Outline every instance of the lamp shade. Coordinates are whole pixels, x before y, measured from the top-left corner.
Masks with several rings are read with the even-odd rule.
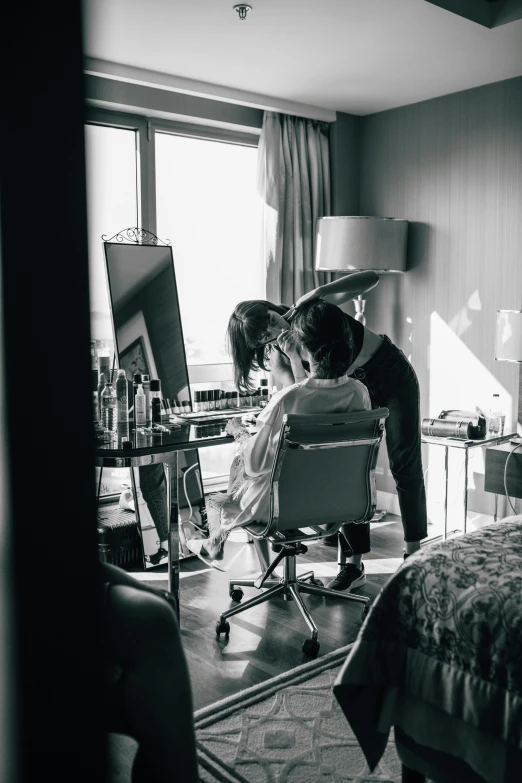
[[[317,222],[316,269],[320,271],[365,271],[370,270],[381,273],[404,272],[406,268],[406,249],[408,221],[403,219],[361,216],[321,217]]]
[[[497,317],[496,343],[495,352],[495,359],[499,360],[522,363],[522,310],[497,310]]]

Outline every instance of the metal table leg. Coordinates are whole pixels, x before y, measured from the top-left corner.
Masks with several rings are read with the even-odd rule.
[[[445,449],[445,489],[444,512],[444,525],[443,540],[445,541],[447,537],[448,517],[448,485],[449,453],[449,448],[446,444]]]
[[[134,469],[134,467],[130,467],[129,470],[131,481],[136,521],[137,526],[137,530],[141,540],[142,558],[142,565],[144,572],[146,569],[145,550],[143,538],[143,534],[140,517],[139,508],[138,497]]]
[[[174,459],[173,472],[170,464],[164,462],[164,467],[166,475],[167,493],[167,503],[169,523],[168,550],[168,590],[176,597],[177,611],[179,621],[180,609],[180,596],[179,585],[180,581],[179,572],[180,568],[179,559],[179,516],[178,499],[179,495],[178,488],[178,452],[175,452]],[[172,501],[172,481],[176,482],[174,504]]]
[[[464,535],[467,531],[467,517],[468,495],[468,449],[467,447],[463,449],[465,453],[464,460],[464,522]]]

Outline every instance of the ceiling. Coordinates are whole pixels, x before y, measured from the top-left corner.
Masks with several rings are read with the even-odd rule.
[[[84,0],[85,55],[111,62],[338,111],[364,115],[522,75],[522,19],[490,30],[423,0],[250,0],[253,9],[242,22],[232,8],[237,0]]]

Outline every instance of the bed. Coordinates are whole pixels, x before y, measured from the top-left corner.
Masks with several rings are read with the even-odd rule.
[[[334,692],[358,740],[372,770],[384,753],[392,727],[404,770],[404,780],[423,780],[423,776],[436,783],[514,783],[522,780],[522,514],[486,526],[482,529],[429,546],[409,558],[385,585],[374,604],[335,683]],[[410,778],[408,770],[417,770]]]

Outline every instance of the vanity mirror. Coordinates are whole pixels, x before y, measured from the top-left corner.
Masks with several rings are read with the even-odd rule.
[[[150,379],[160,379],[163,399],[180,401],[186,410],[192,410],[189,381],[175,275],[172,247],[144,229],[128,227],[110,239],[103,237],[114,337],[119,369],[125,369],[127,380],[131,382],[135,374],[148,374]],[[204,497],[197,451],[184,452],[178,462],[179,476],[172,470],[171,508],[167,509],[166,478],[162,464],[148,465],[135,469],[134,479],[135,491],[129,507],[136,506],[136,513],[143,543],[145,567],[152,567],[167,561],[168,515],[180,513],[180,556],[186,556],[191,554],[185,546],[183,530],[192,536],[191,526],[204,528]]]

